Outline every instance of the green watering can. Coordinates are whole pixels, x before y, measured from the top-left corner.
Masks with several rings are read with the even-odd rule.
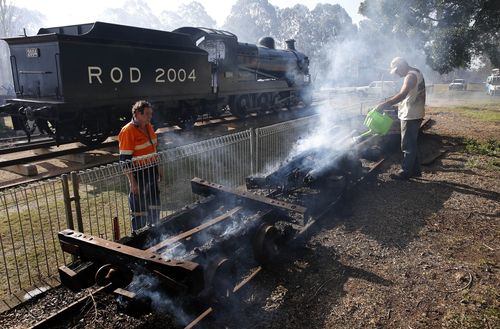
[[[368,112],[364,121],[364,125],[370,130],[357,137],[360,138],[372,134],[383,135],[387,134],[391,127],[393,123],[393,119],[385,113],[382,114],[373,109]]]

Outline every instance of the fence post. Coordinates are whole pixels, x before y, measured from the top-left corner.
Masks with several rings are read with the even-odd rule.
[[[70,194],[69,189],[68,175],[67,174],[63,174],[62,176],[62,180],[63,196],[65,208],[66,218],[66,224],[68,229],[74,230],[73,219],[72,211]]]
[[[252,175],[256,174],[257,170],[257,161],[258,157],[257,150],[257,135],[258,127],[257,129],[253,128],[250,128],[250,169],[251,175]]]
[[[75,203],[75,208],[76,216],[78,231],[83,233],[84,232],[82,216],[80,200],[79,191],[79,175],[78,177],[77,172],[74,171],[72,172],[71,173],[71,179],[73,190],[73,196],[72,201],[76,202]]]

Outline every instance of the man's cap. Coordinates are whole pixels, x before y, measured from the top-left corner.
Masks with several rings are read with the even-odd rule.
[[[408,66],[408,64],[406,60],[401,57],[396,57],[391,61],[390,68],[390,72],[391,74],[395,74],[396,70],[401,66]]]

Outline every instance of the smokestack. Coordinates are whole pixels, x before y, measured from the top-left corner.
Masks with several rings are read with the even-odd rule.
[[[287,45],[287,49],[290,50],[294,51],[296,50],[295,47],[295,41],[294,39],[290,39],[285,41]]]

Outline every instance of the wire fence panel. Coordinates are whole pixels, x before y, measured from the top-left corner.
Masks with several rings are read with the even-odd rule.
[[[129,181],[125,172],[129,172],[139,180],[146,179],[145,175],[150,171],[153,177],[149,179],[154,182],[159,182],[159,188],[153,190],[150,197],[154,199],[159,198],[159,217],[162,218],[197,200],[196,196],[191,192],[190,180],[194,177],[198,177],[217,182],[230,186],[237,186],[244,183],[244,178],[250,174],[250,130],[245,131],[167,150],[154,155],[141,158],[142,164],[128,167],[131,164],[117,163],[79,173],[80,203],[82,207],[82,216],[84,231],[108,239],[112,238],[113,229],[111,224],[114,217],[118,217],[120,224],[120,231],[129,233],[132,229],[129,219],[132,215],[129,205]],[[144,209],[146,200],[138,197],[138,208]],[[158,170],[152,170],[156,166]]]
[[[62,187],[60,178],[42,183],[38,183],[23,187],[0,192],[0,246],[1,250],[0,269],[0,276],[5,279],[0,280],[0,296],[11,294],[22,288],[27,288],[40,283],[42,279],[56,275],[58,266],[66,264],[66,259],[62,252],[57,239],[57,233],[66,227],[65,207],[62,195]]]
[[[232,187],[237,187],[245,184],[245,177],[285,160],[296,141],[314,128],[319,116],[312,116],[253,130],[248,130],[164,151],[139,160],[144,162],[136,167],[125,163],[116,163],[64,176],[60,178],[23,187],[0,192],[0,276],[6,279],[0,281],[0,299],[37,284],[57,274],[58,266],[67,264],[71,259],[62,253],[57,236],[58,231],[73,227],[86,233],[111,240],[116,237],[113,225],[117,218],[122,235],[127,235],[133,230],[129,202],[129,174],[138,176],[152,173],[151,181],[159,182],[158,189],[153,190],[152,198],[159,202],[150,208],[158,212],[160,219],[197,200],[197,196],[192,193],[190,181],[194,176]]]
[[[319,121],[319,114],[307,117],[256,129],[256,173],[266,173],[272,170],[287,158],[291,151],[293,146],[297,143],[298,140],[307,136]]]

